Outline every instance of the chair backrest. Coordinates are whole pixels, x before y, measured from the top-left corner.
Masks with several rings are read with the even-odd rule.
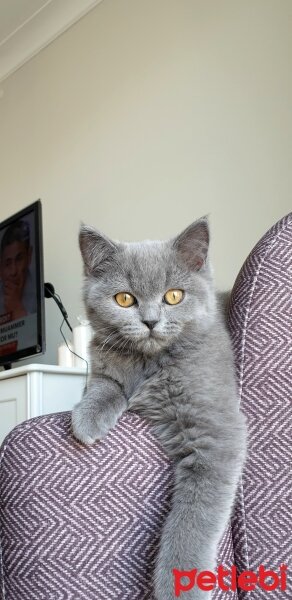
[[[151,433],[149,426],[136,415],[125,414],[115,429],[101,442],[91,447],[84,446],[75,440],[71,432],[69,412],[34,418],[20,425],[9,434],[2,449],[1,466],[1,531],[3,600],[47,600],[58,598],[81,600],[138,600],[151,598],[151,574],[162,523],[168,509],[172,478],[172,472],[169,462]]]
[[[1,549],[1,600],[47,600],[58,598],[77,600],[153,600],[152,581],[153,569],[163,522],[169,508],[173,477],[170,463],[152,434],[149,425],[134,414],[125,414],[104,441],[87,448],[72,437],[69,412],[33,418],[16,427],[7,437],[1,451],[0,488],[1,507],[0,514]],[[234,560],[230,526],[221,541],[218,563],[230,568]],[[236,600],[238,594],[231,592],[227,600]]]
[[[260,564],[278,572],[282,563],[288,565],[291,559],[292,537],[291,506],[292,423],[291,382],[291,285],[292,249],[292,213],[273,226],[255,247],[247,259],[237,279],[233,290],[229,318],[229,323],[235,350],[241,407],[248,419],[249,435],[249,447],[247,460],[233,520],[233,538],[236,562],[241,570],[257,571]],[[252,599],[266,599],[267,591],[257,588],[252,593]],[[292,598],[292,590],[284,592],[278,589],[274,593],[277,598]],[[248,597],[248,592],[241,591],[238,596],[242,599]]]

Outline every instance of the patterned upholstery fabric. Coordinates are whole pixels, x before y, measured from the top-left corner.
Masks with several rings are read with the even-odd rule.
[[[126,413],[105,440],[91,447],[85,447],[74,439],[70,430],[70,413],[60,413],[32,419],[15,428],[6,439],[1,455],[0,488],[1,505],[0,524],[2,559],[2,600],[149,600],[153,598],[151,580],[161,526],[169,508],[172,482],[172,470],[168,460],[152,435],[149,426],[136,415]],[[222,541],[219,562],[228,566],[234,563],[230,527]],[[235,600],[238,596],[232,592],[223,596],[229,600]]]
[[[31,419],[16,428],[7,436],[1,452],[0,487],[0,532],[1,540],[0,600],[153,600],[151,579],[161,528],[170,504],[172,481],[171,465],[151,433],[150,427],[136,415],[126,413],[105,440],[91,447],[82,446],[71,436],[69,412]],[[284,312],[280,320],[285,324],[285,271],[286,250],[278,251],[288,221],[283,220],[257,247],[242,270],[235,287],[230,319],[237,359],[242,406],[249,415],[252,444],[237,508],[233,531],[236,554],[234,558],[231,528],[226,531],[219,550],[218,563],[230,567],[236,561],[243,568],[256,568],[261,560],[268,566],[278,566],[280,555],[285,560],[288,515],[285,511],[285,501],[280,495],[286,480],[284,453],[289,451],[283,406],[287,379],[279,354],[285,355],[284,338],[285,328],[282,324],[275,335],[276,319]],[[275,271],[262,271],[263,260],[256,256],[269,256],[274,251]],[[214,600],[237,600],[237,592],[224,592],[217,589],[213,595]],[[261,318],[273,295],[275,299],[275,314],[271,319],[271,309],[267,313],[267,320]],[[271,330],[276,350],[268,360],[271,342]],[[273,535],[276,535],[276,550],[271,551]],[[251,520],[246,523],[244,510],[250,512]],[[277,366],[277,384],[273,377],[273,366]],[[279,290],[282,300],[272,293],[271,289]],[[269,534],[272,521],[277,530]],[[253,591],[253,599],[264,598]],[[261,282],[264,298],[257,286]],[[279,269],[279,255],[284,261]],[[268,457],[267,473],[265,462]]]
[[[233,538],[235,550],[235,558],[240,570],[257,570],[260,564],[277,571],[282,563],[288,565],[291,559],[292,539],[292,527],[291,514],[292,504],[291,489],[292,441],[291,364],[291,277],[292,255],[292,213],[277,223],[258,243],[246,261],[238,277],[233,290],[229,321],[235,350],[241,406],[248,419],[249,431],[249,451],[242,484],[239,489],[237,505],[233,520]],[[292,598],[292,588],[283,593],[278,589],[272,593],[258,588],[252,592],[252,600],[266,600],[267,595],[272,598]],[[250,597],[250,593],[239,591],[240,600]]]
[[[52,599],[97,600],[147,600],[152,598],[150,580],[160,529],[169,505],[172,475],[169,463],[147,426],[137,415],[126,414],[105,440],[91,447],[83,446],[74,439],[70,430],[70,412],[32,419],[17,427],[9,436],[3,449],[0,486],[2,508],[1,535],[4,585],[3,600],[48,600]]]

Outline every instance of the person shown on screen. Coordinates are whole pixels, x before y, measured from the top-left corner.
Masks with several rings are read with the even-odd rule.
[[[30,232],[28,223],[23,220],[19,220],[7,227],[2,238],[0,248],[0,315],[9,315],[8,320],[14,320],[25,316],[36,311],[34,288],[32,279],[29,267],[31,262],[32,254],[32,249],[30,241]]]

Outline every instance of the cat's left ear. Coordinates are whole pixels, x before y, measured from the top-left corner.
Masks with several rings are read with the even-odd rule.
[[[180,234],[173,242],[173,246],[179,255],[183,263],[187,265],[190,270],[195,271],[199,271],[205,263],[207,257],[209,245],[209,225],[207,217],[203,217],[193,223]]]

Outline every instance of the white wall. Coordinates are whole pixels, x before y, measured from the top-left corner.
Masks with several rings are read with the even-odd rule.
[[[112,237],[123,240],[168,238],[200,216],[210,212],[213,236],[212,253],[218,287],[229,288],[248,252],[265,231],[291,208],[292,72],[291,0],[146,0],[104,0],[100,5],[3,83],[0,104],[0,220],[40,197],[43,203],[45,258],[45,279],[54,283],[68,310],[73,326],[80,311],[81,262],[77,242],[79,220],[95,225]],[[52,301],[47,301],[47,324],[48,350],[42,362],[56,363],[60,316]]]

